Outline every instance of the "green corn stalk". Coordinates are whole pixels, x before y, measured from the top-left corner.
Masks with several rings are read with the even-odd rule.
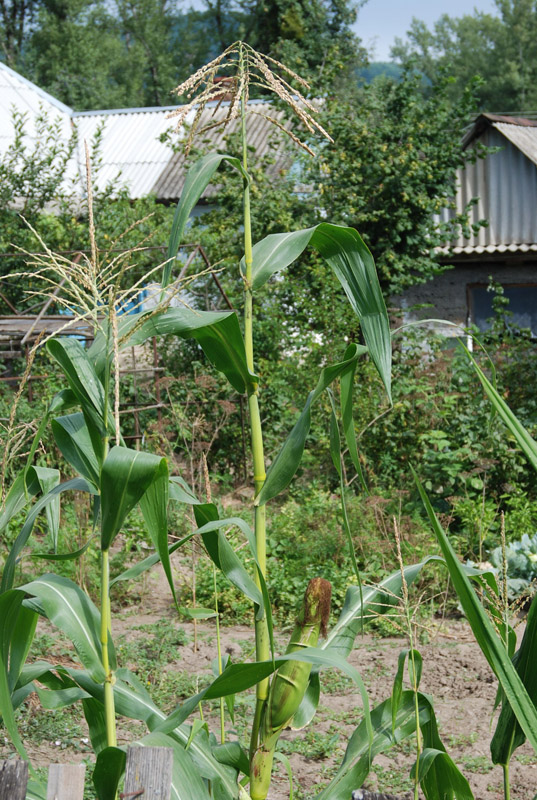
[[[273,677],[261,724],[260,742],[252,758],[250,792],[251,800],[265,800],[271,780],[272,766],[276,744],[283,729],[289,726],[303,699],[308,683],[311,667],[306,661],[286,661]],[[330,611],[331,593],[331,584],[323,578],[313,578],[309,583],[286,652],[288,654],[316,645],[320,635],[326,635],[326,627]]]

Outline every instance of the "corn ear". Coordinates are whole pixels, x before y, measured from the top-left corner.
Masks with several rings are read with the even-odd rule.
[[[252,800],[265,800],[269,789],[274,751],[281,731],[291,724],[293,717],[301,703],[307,687],[311,665],[305,662],[290,660],[281,666],[273,678],[262,722],[261,741],[252,759],[250,793]],[[331,583],[321,578],[314,578],[309,583],[285,654],[316,646],[320,634],[326,635],[326,627],[330,610],[331,594]]]

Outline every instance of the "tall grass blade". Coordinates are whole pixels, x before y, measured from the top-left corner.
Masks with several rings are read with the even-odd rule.
[[[168,546],[168,498],[169,476],[168,465],[166,459],[161,459],[154,478],[140,500],[140,507],[153,544],[162,564],[176,607],[178,607],[178,603],[174,583]]]
[[[124,773],[126,761],[126,754],[124,750],[116,747],[106,747],[99,752],[97,758],[92,778],[98,800],[109,800],[116,797],[120,781]]]
[[[53,419],[51,425],[56,444],[68,462],[98,490],[100,471],[102,459],[102,446],[97,453],[94,448],[94,440],[91,436],[84,415],[80,412]]]
[[[533,748],[537,750],[537,711],[507,653],[503,642],[497,634],[477,596],[445,533],[439,523],[429,500],[415,473],[413,474],[432,527],[443,554],[451,579],[476,640],[498,680],[507,700],[521,727]]]

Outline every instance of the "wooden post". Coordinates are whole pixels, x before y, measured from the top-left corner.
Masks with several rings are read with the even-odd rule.
[[[8,761],[0,761],[0,800],[25,800],[28,780],[28,763],[18,759],[12,759]]]
[[[86,765],[82,764],[69,765],[67,764],[51,764],[49,768],[47,790],[47,800],[83,800],[84,796],[84,784]]]
[[[172,776],[173,752],[171,748],[159,747],[129,746],[127,753],[125,783],[122,795],[125,800],[153,800],[170,800]],[[136,794],[143,790],[143,794]]]

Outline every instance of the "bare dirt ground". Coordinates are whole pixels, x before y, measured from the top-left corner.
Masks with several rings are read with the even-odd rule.
[[[501,768],[490,765],[491,712],[496,694],[496,682],[466,623],[455,621],[438,627],[430,643],[419,646],[423,659],[422,691],[433,695],[441,736],[450,754],[465,774],[477,800],[496,800],[503,797]],[[298,786],[295,799],[314,798],[318,789],[328,780],[342,757],[347,740],[361,719],[361,702],[359,694],[351,682],[330,671],[326,676],[319,712],[310,731],[284,732],[280,749],[288,754]],[[349,661],[359,670],[367,686],[372,707],[390,695],[400,650],[407,646],[405,639],[379,638],[367,635],[358,640]],[[114,621],[114,636],[124,634],[129,638],[142,635],[132,627],[174,618],[168,592],[157,572],[150,580],[146,595],[138,607],[128,609]],[[204,679],[211,674],[211,663],[216,654],[214,623],[197,623],[197,649],[194,649],[193,623],[177,623],[187,633],[187,641],[179,650],[176,661],[168,667]],[[377,757],[365,786],[371,790],[389,792],[402,796],[410,786],[408,775],[413,759],[412,750],[408,747]],[[517,751],[511,767],[511,800],[533,800],[537,792],[537,758],[526,744]],[[252,631],[246,627],[223,628],[223,648],[236,661],[247,654]],[[34,748],[28,741],[30,757],[37,764],[81,760],[85,755],[43,743]],[[277,766],[269,800],[287,800],[289,796],[288,780],[283,769]],[[120,744],[137,735],[132,726],[120,735]],[[11,748],[7,743],[0,750],[0,757],[6,757]]]

